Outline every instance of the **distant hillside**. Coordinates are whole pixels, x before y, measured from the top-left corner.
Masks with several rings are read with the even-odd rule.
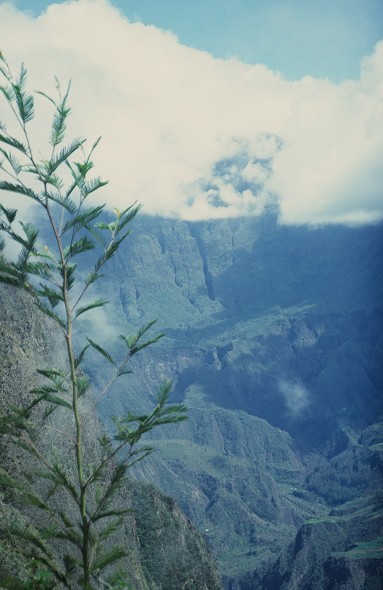
[[[272,212],[260,218],[191,223],[140,216],[125,247],[113,262],[111,277],[102,294],[112,301],[109,317],[96,314],[90,327],[108,343],[110,334],[127,331],[157,316],[157,331],[166,331],[166,337],[140,357],[126,386],[111,393],[103,402],[100,415],[105,424],[123,408],[144,409],[158,382],[167,377],[174,380],[174,399],[185,401],[190,407],[190,421],[179,430],[177,446],[168,445],[165,431],[156,442],[161,450],[139,471],[138,476],[159,485],[166,493],[174,496],[188,515],[206,535],[219,558],[227,589],[240,590],[270,588],[270,572],[281,571],[279,552],[291,560],[296,558],[288,549],[301,528],[314,519],[325,519],[336,506],[348,501],[368,502],[382,485],[381,443],[371,443],[368,432],[380,437],[383,408],[383,367],[382,304],[383,298],[382,225],[359,228],[329,226],[316,228],[279,226]],[[376,542],[356,526],[344,546],[340,532],[338,547],[324,546],[317,566],[331,577],[337,566],[333,552],[347,552],[349,544]],[[103,378],[90,358],[88,367],[101,385]],[[319,577],[312,588],[321,590],[323,578]],[[318,529],[308,524],[316,537]],[[339,526],[329,536],[338,534]]]

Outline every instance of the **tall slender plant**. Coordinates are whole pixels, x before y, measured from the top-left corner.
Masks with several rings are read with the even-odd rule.
[[[3,472],[0,483],[11,488],[44,515],[45,525],[36,523],[34,529],[11,531],[25,539],[35,559],[65,588],[90,590],[112,587],[101,581],[125,554],[124,546],[110,542],[113,535],[122,525],[128,509],[118,505],[118,493],[131,465],[151,452],[151,447],[140,443],[143,435],[160,425],[179,422],[185,419],[185,406],[167,404],[171,385],[165,382],[160,388],[156,405],[149,414],[137,416],[129,413],[114,421],[115,434],[101,437],[99,458],[96,463],[89,460],[84,442],[86,418],[81,397],[89,395],[90,381],[81,369],[84,355],[91,347],[111,369],[111,376],[105,388],[95,396],[95,403],[106,394],[114,382],[129,373],[128,362],[138,351],[161,339],[162,333],[149,339],[146,334],[154,322],[145,325],[133,336],[120,336],[125,353],[119,362],[100,344],[89,337],[85,346],[77,351],[73,338],[74,325],[79,317],[107,304],[106,299],[87,300],[88,292],[101,278],[105,266],[129,234],[128,225],[141,208],[135,204],[105,220],[104,205],[89,205],[90,196],[107,184],[98,177],[89,178],[93,167],[91,158],[99,140],[86,152],[84,138],[77,138],[65,144],[67,120],[71,110],[68,104],[69,87],[63,92],[56,80],[57,96],[53,98],[42,92],[37,92],[53,109],[49,153],[45,160],[37,156],[30,137],[29,124],[34,117],[35,99],[26,89],[26,71],[23,65],[18,76],[14,77],[4,57],[0,53],[1,92],[20,132],[11,135],[3,122],[0,129],[0,190],[33,202],[43,214],[51,236],[49,247],[39,242],[39,230],[31,223],[20,220],[17,209],[0,205],[0,230],[6,239],[0,236],[0,280],[28,292],[41,312],[52,320],[65,342],[66,357],[65,368],[40,368],[41,384],[30,392],[30,400],[24,407],[9,407],[1,419],[0,433],[33,458],[39,468],[35,475],[36,487],[29,488]],[[63,411],[74,424],[74,436],[69,438],[65,461],[71,468],[65,469],[55,453],[41,447],[36,430],[36,414],[42,429],[48,424],[52,412]],[[84,276],[84,257],[87,261],[91,250],[95,253],[93,268]],[[5,254],[9,240],[18,246],[17,256],[10,259]],[[64,494],[73,505],[74,514],[68,512],[58,501]]]

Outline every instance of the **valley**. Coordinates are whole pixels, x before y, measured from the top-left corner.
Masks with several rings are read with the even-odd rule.
[[[272,210],[262,217],[193,223],[140,216],[125,247],[113,262],[113,279],[102,294],[112,301],[108,318],[98,315],[88,328],[111,339],[125,323],[132,329],[158,317],[154,331],[166,333],[161,341],[143,352],[133,365],[134,373],[127,378],[126,386],[115,390],[100,404],[100,416],[107,426],[110,417],[129,407],[133,412],[144,409],[162,379],[173,379],[173,400],[187,403],[190,420],[176,430],[167,426],[153,442],[158,451],[136,469],[135,477],[155,485],[176,499],[183,511],[205,535],[219,562],[227,590],[305,588],[294,579],[302,569],[308,588],[331,588],[333,572],[346,559],[345,571],[362,562],[356,548],[365,543],[379,547],[382,520],[377,493],[382,485],[382,361],[383,340],[381,331],[383,282],[381,266],[382,226],[352,228],[323,226],[316,228],[279,226]],[[344,505],[345,515],[351,502],[364,503],[372,525],[364,527],[355,515],[342,516],[335,526],[331,514]],[[364,555],[367,569],[382,558],[380,552]],[[303,569],[302,562],[311,563],[310,551],[315,551],[315,567]],[[89,360],[88,368],[102,387],[102,379]]]

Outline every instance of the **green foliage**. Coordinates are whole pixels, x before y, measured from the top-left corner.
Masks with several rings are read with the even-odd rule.
[[[154,323],[145,324],[135,335],[120,335],[126,349],[118,361],[100,344],[88,338],[88,345],[76,352],[73,340],[74,326],[80,316],[107,304],[107,299],[86,299],[91,286],[102,278],[101,271],[129,234],[127,227],[141,208],[135,204],[122,211],[115,210],[114,221],[103,221],[104,205],[88,206],[88,197],[107,183],[98,178],[88,178],[93,166],[91,155],[99,143],[98,139],[86,154],[84,138],[75,139],[62,146],[66,138],[69,86],[63,94],[57,81],[57,100],[42,92],[37,93],[54,108],[49,143],[49,158],[38,160],[31,144],[28,125],[34,116],[34,98],[26,89],[26,69],[22,66],[18,78],[14,78],[4,58],[0,55],[1,92],[20,129],[21,138],[12,137],[1,123],[0,151],[2,155],[0,189],[15,195],[18,203],[21,199],[34,202],[48,223],[51,243],[49,247],[40,242],[38,228],[20,218],[17,209],[0,205],[0,232],[6,237],[0,240],[0,281],[13,285],[28,292],[39,309],[55,322],[59,333],[63,335],[67,354],[65,370],[50,367],[38,369],[43,382],[30,391],[30,402],[24,407],[8,407],[6,413],[0,417],[0,434],[32,457],[38,467],[20,482],[6,473],[1,473],[1,484],[10,489],[19,502],[32,507],[42,515],[33,529],[14,527],[6,532],[23,540],[26,555],[33,556],[33,571],[28,583],[8,579],[9,588],[39,588],[48,590],[58,584],[69,589],[125,588],[122,575],[116,568],[127,549],[112,539],[121,528],[128,510],[118,504],[118,494],[125,481],[129,467],[149,454],[153,448],[140,443],[144,435],[160,425],[177,423],[185,419],[185,406],[169,405],[170,383],[160,386],[156,405],[148,415],[127,415],[115,419],[115,433],[109,438],[105,436],[99,441],[99,456],[94,464],[89,460],[84,442],[86,418],[80,399],[89,393],[90,381],[81,373],[81,364],[87,349],[92,348],[110,371],[110,378],[104,389],[95,395],[95,404],[108,392],[113,384],[129,372],[128,362],[134,354],[159,340],[162,334],[142,340]],[[66,413],[63,423],[74,423],[74,432],[62,433],[66,438],[66,458],[58,456],[55,449],[48,450],[40,445],[40,430],[49,427],[49,416],[58,411]],[[83,254],[95,253],[93,269],[84,277],[82,265]],[[13,242],[19,249],[14,259],[6,258],[7,242]],[[64,497],[75,507],[75,517],[61,504]],[[44,493],[40,492],[40,483],[44,481]]]
[[[29,567],[28,578],[25,580],[21,580],[17,578],[10,576],[5,579],[1,583],[6,585],[7,590],[54,590],[55,586],[55,580],[51,573],[47,569],[42,567],[38,560],[32,559]]]

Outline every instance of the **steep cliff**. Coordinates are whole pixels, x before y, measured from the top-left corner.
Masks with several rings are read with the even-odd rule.
[[[284,551],[274,566],[262,581],[260,588],[267,590],[278,588],[282,590],[308,590],[312,588],[363,590],[378,590],[381,586],[383,571],[383,497],[381,492],[371,497],[360,498],[334,509],[325,517],[310,520],[300,528],[293,543]]]
[[[198,590],[218,590],[221,586],[218,574],[203,538],[180,511],[174,502],[153,488],[135,484],[131,482],[120,493],[125,507],[132,507],[132,513],[127,519],[119,538],[127,545],[129,556],[123,564],[128,572],[126,587],[136,590],[152,590],[163,588],[178,590],[182,587]],[[61,367],[63,357],[62,348],[51,323],[37,311],[27,296],[11,288],[0,285],[0,408],[3,413],[9,404],[23,404],[28,398],[28,392],[38,381],[36,369],[50,366]],[[18,522],[20,526],[31,527],[39,518],[38,511],[21,506],[5,488],[0,490],[0,512],[2,527],[0,546],[0,581],[11,575],[22,579],[27,575],[29,560],[25,558],[22,546],[10,535],[5,532],[5,524]],[[70,426],[59,412],[55,412],[48,429],[40,433],[41,444],[55,447],[65,464],[65,445],[61,431],[70,431]],[[31,460],[20,451],[16,451],[1,442],[1,468],[14,476],[32,469]],[[91,403],[87,407],[87,456],[89,461],[97,461],[97,437],[103,433]],[[65,509],[70,513],[70,501],[63,498]]]
[[[140,377],[153,383],[164,375],[174,376],[177,395],[181,400],[189,385],[198,381],[213,404],[264,418],[272,425],[282,428],[311,446],[319,447],[331,436],[345,417],[357,428],[366,426],[383,411],[381,392],[383,381],[381,368],[383,277],[381,263],[383,227],[379,226],[366,228],[282,228],[270,213],[262,218],[193,223],[142,217],[138,220],[128,245],[113,262],[111,280],[102,292],[112,300],[113,313],[106,318],[94,317],[94,329],[104,331],[106,338],[112,331],[119,333],[122,323],[133,326],[157,317],[159,330],[167,334],[160,349],[153,349],[141,362]],[[111,414],[123,393],[108,400],[105,414]]]

